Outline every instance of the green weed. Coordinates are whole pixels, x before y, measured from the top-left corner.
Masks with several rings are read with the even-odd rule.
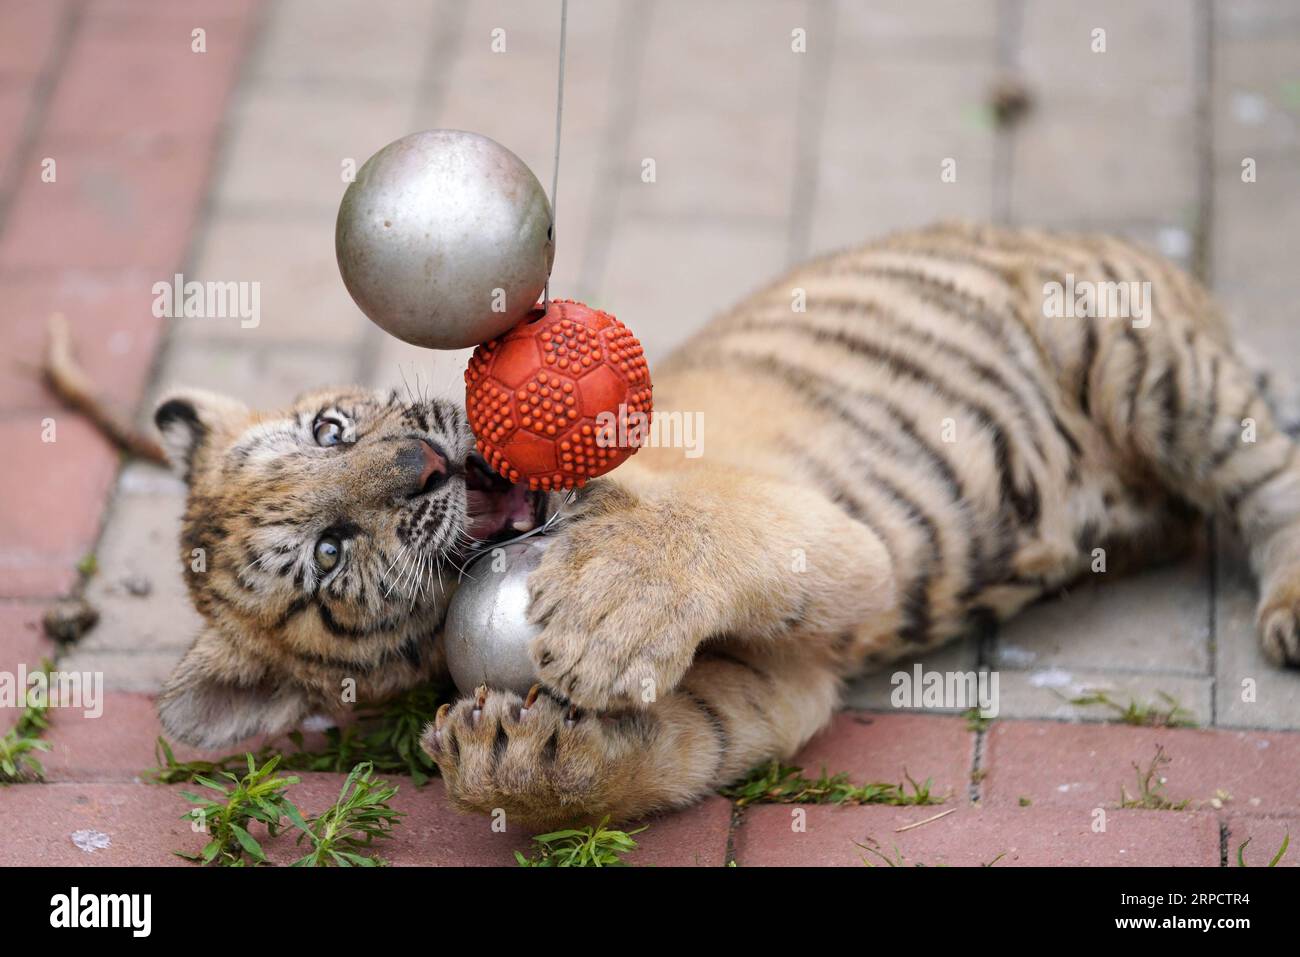
[[[930,778],[920,785],[904,771],[905,782],[896,784],[882,783],[852,784],[844,771],[829,777],[824,770],[818,779],[813,780],[804,776],[801,769],[774,760],[752,770],[745,778],[720,790],[722,795],[734,800],[738,807],[762,803],[793,804],[845,804],[926,805],[944,803],[942,798],[937,799],[931,794],[932,782]]]
[[[532,856],[526,856],[517,850],[514,854],[519,865],[526,867],[609,867],[628,866],[622,858],[638,847],[633,835],[643,832],[645,827],[629,832],[605,828],[610,818],[606,817],[598,825],[575,829],[567,829],[534,836],[533,841]]]

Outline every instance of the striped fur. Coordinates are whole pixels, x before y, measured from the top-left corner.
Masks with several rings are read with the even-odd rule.
[[[612,814],[625,817],[691,801],[767,757],[790,755],[828,719],[843,676],[936,646],[974,626],[1000,619],[1085,572],[1100,547],[1110,568],[1140,566],[1185,548],[1205,514],[1220,512],[1242,529],[1261,587],[1260,619],[1265,651],[1276,663],[1300,664],[1300,471],[1294,451],[1232,347],[1221,314],[1200,285],[1161,259],[1120,239],[943,224],[808,263],[718,318],[656,370],[656,411],[703,414],[706,454],[693,460],[675,449],[647,448],[608,478],[592,483],[531,581],[534,619],[544,627],[533,649],[545,691],[532,702],[490,691],[446,709],[425,737],[457,806],[547,821]],[[1150,282],[1149,325],[1118,318],[1058,318],[1044,313],[1045,283]]]

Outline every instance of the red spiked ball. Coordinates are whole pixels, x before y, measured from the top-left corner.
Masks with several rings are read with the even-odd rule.
[[[465,374],[467,413],[480,452],[494,469],[512,482],[527,481],[531,490],[571,489],[613,469],[636,452],[652,411],[652,384],[641,344],[625,325],[613,316],[571,300],[552,300],[544,314],[539,307],[514,329],[476,348]]]

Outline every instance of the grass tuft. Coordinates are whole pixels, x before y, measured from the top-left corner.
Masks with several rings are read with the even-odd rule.
[[[1178,700],[1163,691],[1158,691],[1157,695],[1163,703],[1163,708],[1152,704],[1142,704],[1131,698],[1127,706],[1116,702],[1105,691],[1089,689],[1084,695],[1067,699],[1070,704],[1082,707],[1101,706],[1113,712],[1120,723],[1141,727],[1175,728],[1197,726],[1191,713],[1182,707]]]
[[[733,799],[738,807],[764,803],[787,804],[879,804],[899,806],[941,804],[944,800],[931,795],[932,779],[920,784],[904,771],[905,782],[896,784],[882,783],[852,784],[844,772],[829,777],[824,770],[818,779],[813,780],[803,776],[802,769],[773,760],[752,770],[741,780],[719,791],[723,796]]]
[[[212,792],[212,797],[182,790],[181,795],[195,806],[181,816],[199,830],[206,831],[212,839],[198,854],[175,853],[180,857],[203,865],[239,867],[266,863],[266,856],[260,844],[248,830],[254,821],[264,825],[270,838],[280,831],[282,819],[300,816],[285,792],[300,780],[296,776],[281,777],[274,774],[281,760],[274,756],[259,767],[253,755],[247,754],[247,773],[242,777],[230,771],[217,772],[230,783],[225,784],[204,775],[196,775],[194,780]]]
[[[304,736],[296,731],[286,736],[293,749],[281,753],[283,767],[288,770],[343,773],[365,761],[381,774],[409,774],[418,788],[437,775],[437,766],[420,747],[419,740],[425,726],[434,718],[440,700],[440,690],[430,686],[420,686],[370,708],[358,710],[356,723],[345,728],[326,730],[324,746],[314,751],[304,750]],[[234,754],[211,761],[178,762],[167,741],[160,737],[155,748],[157,766],[145,773],[155,782],[164,784],[192,782],[200,775],[209,776],[241,766],[244,755]],[[276,755],[279,749],[269,745],[257,751],[257,760],[265,761]]]
[[[623,857],[638,847],[632,836],[646,830],[645,826],[630,832],[605,828],[610,819],[606,816],[598,825],[557,831],[535,836],[533,840],[532,857],[516,851],[515,856],[519,865],[525,867],[615,867],[628,866]]]
[[[1289,847],[1289,831],[1284,837],[1282,844],[1267,866],[1271,868],[1277,866],[1285,855]],[[1244,853],[1247,846],[1251,841],[1251,838],[1247,838],[1238,848],[1237,855],[1238,866],[1243,867],[1250,866],[1245,862]]]
[[[1161,745],[1157,745],[1154,757],[1145,769],[1133,761],[1132,765],[1137,775],[1137,797],[1130,797],[1125,787],[1121,786],[1121,796],[1120,807],[1153,810],[1167,810],[1180,811],[1186,809],[1191,803],[1190,798],[1175,803],[1164,794],[1166,780],[1162,774],[1170,762]]]
[[[364,856],[358,852],[369,847],[376,838],[390,838],[392,829],[405,814],[391,808],[388,803],[399,789],[373,777],[374,767],[368,762],[357,765],[348,776],[334,805],[322,814],[306,822],[290,802],[290,821],[301,830],[297,843],[309,842],[311,850],[291,866],[298,867],[327,866],[366,867],[382,866],[385,862],[381,858]]]
[[[320,815],[307,820],[286,793],[301,780],[296,776],[277,776],[281,756],[276,755],[260,765],[253,754],[245,754],[246,772],[242,776],[224,769],[215,774],[225,782],[197,773],[194,780],[212,792],[208,796],[182,790],[181,795],[195,806],[181,816],[211,838],[198,854],[175,852],[181,858],[207,866],[241,867],[268,864],[265,851],[251,830],[255,823],[264,827],[268,839],[278,836],[286,820],[300,831],[297,844],[309,843],[311,849],[291,866],[381,866],[384,861],[357,853],[370,845],[376,837],[386,837],[403,815],[387,804],[398,790],[373,777],[373,766],[363,762],[351,770],[335,803]]]
[[[44,769],[36,754],[50,751],[49,743],[39,739],[43,732],[49,728],[47,713],[51,703],[47,694],[39,704],[33,704],[28,698],[24,697],[24,707],[15,724],[0,739],[0,784],[35,781],[43,779]],[[40,668],[48,675],[53,666],[49,660],[43,660]]]

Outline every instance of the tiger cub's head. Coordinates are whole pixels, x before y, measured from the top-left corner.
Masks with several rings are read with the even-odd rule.
[[[190,488],[180,541],[188,592],[205,621],[201,634],[171,675],[159,699],[160,716],[168,733],[191,744],[217,748],[255,733],[279,733],[314,713],[339,711],[345,702],[374,700],[436,676],[443,664],[435,639],[460,567],[470,546],[533,527],[544,505],[540,499],[492,474],[478,454],[462,408],[440,399],[409,401],[399,394],[352,390],[308,394],[282,413],[254,413],[236,400],[198,391],[180,392],[163,401],[154,414],[167,454]]]

